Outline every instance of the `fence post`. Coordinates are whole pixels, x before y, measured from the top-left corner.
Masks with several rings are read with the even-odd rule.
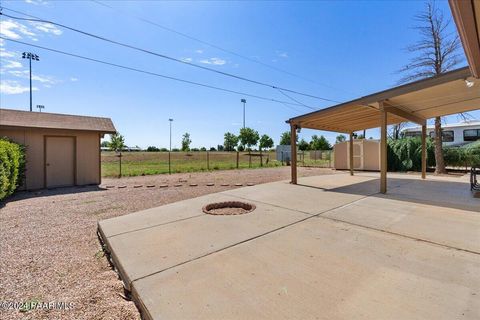
[[[168,162],[169,174],[171,174],[171,151],[169,151],[168,154]]]
[[[238,170],[239,166],[239,151],[237,151],[236,154],[236,167]]]
[[[118,157],[119,157],[119,178],[123,177],[122,176],[122,155],[121,150]]]
[[[209,151],[205,152],[207,153],[207,170],[209,171],[210,170],[209,167]]]

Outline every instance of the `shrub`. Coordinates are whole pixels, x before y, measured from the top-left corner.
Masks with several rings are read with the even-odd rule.
[[[388,154],[388,171],[405,171],[409,170],[416,171],[421,171],[421,139],[418,137],[413,137],[394,140],[388,140],[387,150]],[[480,166],[480,141],[479,141],[460,147],[443,147],[445,166],[455,167]],[[427,138],[427,166],[434,167],[435,165],[434,144],[432,139]]]
[[[466,158],[470,166],[480,166],[480,140],[477,141],[469,144],[462,147],[462,149],[466,150]]]
[[[148,152],[156,152],[160,151],[160,149],[154,146],[150,146],[145,150]]]
[[[10,141],[4,138],[0,139],[0,200],[4,199],[8,196],[12,194],[21,183],[23,179],[25,163],[24,147],[16,143]]]
[[[394,139],[389,139],[387,145],[388,161],[387,167],[389,171],[406,171],[410,170],[415,171],[421,171],[421,139],[417,137],[412,138]],[[432,139],[428,138],[426,142],[427,150],[427,166],[435,166],[434,145]]]
[[[444,148],[444,154],[445,162],[447,166],[459,167],[476,166],[480,166],[480,140],[466,145],[461,147],[450,147]]]

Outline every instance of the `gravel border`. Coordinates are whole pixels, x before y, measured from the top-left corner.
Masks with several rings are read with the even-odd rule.
[[[234,184],[250,185],[289,179],[290,167],[262,169],[221,171],[122,178],[118,179],[112,178],[103,179],[102,185],[17,193],[0,206],[0,301],[13,302],[51,301],[73,303],[73,310],[52,310],[40,309],[23,312],[16,310],[0,310],[3,319],[141,319],[134,303],[123,298],[124,292],[122,284],[104,256],[96,234],[97,221],[206,194],[236,188]],[[332,169],[310,168],[298,168],[299,177],[333,173]],[[173,186],[180,183],[180,187]]]

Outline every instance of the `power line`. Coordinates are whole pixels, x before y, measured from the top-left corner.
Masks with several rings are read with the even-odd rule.
[[[303,106],[312,110],[318,110],[318,109],[307,105],[288,95],[282,91],[283,90],[278,89],[279,92],[286,97],[299,104]]]
[[[106,65],[136,72],[150,75],[185,83],[198,86],[217,90],[230,93],[246,96],[263,100],[273,102],[290,105],[299,106],[303,105],[275,99],[252,94],[229,89],[219,87],[197,82],[192,81],[148,71],[123,65],[113,63],[68,52],[33,44],[0,36],[0,39],[25,45],[45,50],[52,52],[77,58]]]
[[[166,26],[160,24],[140,16],[132,14],[127,11],[121,9],[102,2],[97,0],[90,0],[97,4],[115,11],[118,11],[124,15],[132,17],[138,20],[183,37],[197,42],[224,52],[241,58],[248,61],[259,64],[263,66],[271,69],[303,80],[309,82],[325,87],[351,94],[344,90],[337,88],[324,84],[294,73],[271,65],[236,52],[222,47],[218,45],[206,41]]]
[[[0,12],[0,15],[3,15],[12,19],[26,21],[41,23],[47,23],[67,29],[75,32],[107,42],[152,55],[162,58],[180,63],[198,68],[219,74],[255,84],[272,88],[304,96],[330,102],[339,103],[341,102],[337,101],[289,89],[280,87],[270,84],[221,71],[172,57],[145,49],[106,38],[102,36],[97,35],[71,27],[51,21],[38,18],[25,18],[13,16]],[[22,12],[3,7],[4,9],[23,14]]]

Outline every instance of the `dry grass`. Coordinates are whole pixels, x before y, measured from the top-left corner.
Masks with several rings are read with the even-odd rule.
[[[14,310],[0,310],[1,319],[138,319],[139,315],[133,303],[122,298],[123,290],[122,285],[104,257],[96,235],[97,220],[100,220],[205,194],[235,188],[234,183],[252,183],[257,184],[289,178],[290,167],[247,170],[234,170],[214,172],[136,177],[117,179],[104,179],[102,186],[113,185],[112,189],[92,187],[65,188],[61,189],[19,193],[9,199],[0,210],[0,301],[9,301],[74,302],[74,309],[65,311],[51,310],[32,310],[25,312]],[[332,172],[328,169],[299,168],[299,176],[318,175]],[[215,183],[215,186],[205,186],[209,183]],[[181,183],[181,188],[172,186]],[[169,186],[160,188],[164,183]],[[127,187],[119,189],[123,184]]]

